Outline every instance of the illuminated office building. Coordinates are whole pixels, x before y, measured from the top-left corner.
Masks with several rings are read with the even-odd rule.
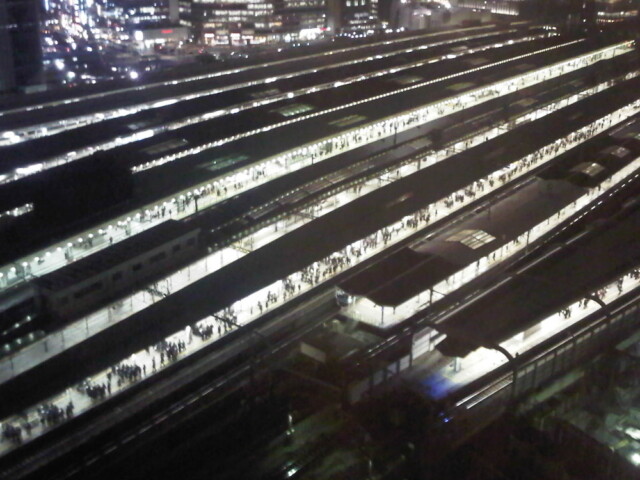
[[[282,42],[293,43],[317,38],[326,32],[335,33],[371,30],[377,22],[378,0],[180,0],[180,15],[182,24],[193,27],[196,38],[210,44],[241,45],[266,44]]]
[[[602,24],[617,23],[630,20],[638,17],[638,2],[634,0],[603,0],[596,2],[595,6],[596,12],[596,22]]]
[[[492,13],[513,16],[520,15],[528,18],[539,19],[563,23],[567,25],[602,24],[617,23],[634,19],[638,17],[638,0],[548,0],[544,1],[526,0],[458,0],[457,6],[487,11]]]
[[[40,5],[37,0],[1,0],[0,5],[0,91],[4,91],[21,88],[40,83],[40,75],[42,71],[42,53],[39,14]]]
[[[188,6],[185,1],[180,4],[182,23],[193,27],[196,37],[209,44],[245,45],[284,42],[292,42],[318,37],[327,27],[327,0],[193,0]]]
[[[190,29],[180,24],[179,4],[177,0],[110,0],[103,14],[104,18],[108,19],[112,25],[117,25],[134,41],[138,51],[142,53],[151,53],[157,47],[168,44],[176,45],[187,40],[190,36]]]
[[[451,18],[451,4],[446,0],[442,0],[437,2],[432,0],[395,0],[391,3],[390,14],[390,25],[394,28],[402,28],[408,30],[415,30],[430,29],[448,24]]]
[[[116,16],[121,19],[129,26],[139,26],[177,23],[179,19],[178,0],[113,0],[113,11]]]
[[[152,27],[177,24],[179,20],[179,7],[178,0],[108,0],[101,15],[127,28],[146,27]]]
[[[378,24],[378,0],[330,0],[330,26],[332,30],[337,33],[354,34],[363,33],[372,29]]]
[[[520,14],[525,4],[525,0],[458,0],[457,5],[459,7],[488,11],[491,13],[512,16],[516,16]]]

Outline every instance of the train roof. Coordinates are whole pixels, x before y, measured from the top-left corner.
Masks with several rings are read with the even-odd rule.
[[[40,287],[49,291],[58,291],[88,279],[98,276],[138,257],[190,232],[181,221],[168,220],[154,227],[115,243],[108,248],[102,249],[81,259],[33,280]],[[105,242],[111,233],[105,232]]]

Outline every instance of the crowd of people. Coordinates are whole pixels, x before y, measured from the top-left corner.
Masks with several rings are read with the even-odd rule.
[[[91,399],[96,400],[100,400],[104,399],[107,395],[111,393],[111,387],[110,383],[102,383],[98,384],[91,384],[86,387],[85,392]]]
[[[221,315],[212,316],[198,322],[190,328],[192,332],[193,332],[204,341],[205,341],[211,338],[217,330],[218,337],[222,336],[234,328],[238,323],[238,318],[233,308],[228,308],[219,313]]]
[[[2,438],[12,442],[18,444],[22,442],[22,429],[19,425],[15,425],[10,423],[3,423],[2,428]]]
[[[209,340],[213,336],[214,332],[214,325],[210,322],[202,321],[195,324],[192,328],[194,333],[204,341]]]
[[[118,388],[127,382],[134,382],[140,379],[144,375],[146,375],[146,365],[141,366],[136,363],[127,362],[123,362],[111,368],[111,372],[107,374],[107,379],[110,385],[113,374],[117,377],[116,381]]]
[[[160,358],[160,365],[163,365],[167,362],[172,362],[176,360],[180,354],[186,350],[186,344],[183,340],[173,341],[166,341],[166,340],[157,344],[155,348],[159,352]]]
[[[52,403],[44,403],[38,406],[37,413],[41,427],[50,427],[72,417],[75,408],[73,402],[69,401],[64,409]],[[19,444],[23,442],[23,433],[30,438],[34,425],[27,415],[23,414],[20,422],[11,423],[6,421],[2,425],[2,439],[9,441],[15,444]]]

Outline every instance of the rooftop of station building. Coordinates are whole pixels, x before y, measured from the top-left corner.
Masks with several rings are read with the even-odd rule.
[[[588,236],[574,244],[573,248],[563,249],[561,255],[556,255],[547,262],[533,267],[522,274],[515,274],[511,282],[455,313],[437,326],[448,337],[438,345],[438,349],[446,355],[463,357],[480,344],[488,348],[527,329],[540,319],[589,294],[606,282],[614,279],[627,271],[640,260],[640,254],[636,247],[632,232],[640,226],[640,216],[635,213],[616,222],[607,222],[607,228],[593,224],[590,229],[598,234]],[[465,336],[465,332],[473,332],[473,337],[477,343],[473,346]],[[625,245],[629,248],[617,248],[613,251],[611,245]],[[585,252],[590,252],[585,263]]]

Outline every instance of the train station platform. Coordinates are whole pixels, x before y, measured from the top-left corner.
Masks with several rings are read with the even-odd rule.
[[[340,224],[340,219],[357,218],[357,212],[375,205],[386,205],[383,218],[375,219],[379,229],[396,222],[438,194],[437,188],[446,193],[449,186],[436,181],[430,170],[389,185],[365,197],[360,198],[327,215],[256,251],[248,254],[234,263],[233,268],[225,267],[195,284],[177,292],[166,299],[157,302],[130,318],[126,325],[112,325],[109,334],[124,351],[140,351],[152,344],[160,341],[189,325],[207,318],[218,309],[227,308],[236,299],[250,298],[248,313],[236,305],[234,315],[249,318],[259,315],[254,302],[261,301],[264,309],[267,302],[248,296],[253,294],[275,296],[281,300],[292,297],[291,293],[277,294],[279,288],[284,288],[279,279],[286,278],[290,271],[299,271],[302,276],[296,282],[308,283],[310,274],[317,275],[316,267],[308,269],[311,258],[322,258],[322,252],[334,252],[349,244],[350,238],[363,238],[367,232],[376,231],[375,225],[371,225],[372,219],[363,219],[363,225],[351,225],[349,229],[329,227],[336,234],[321,244],[310,245],[302,250],[298,248],[307,236],[321,230],[336,221]],[[97,341],[89,341],[60,356],[56,366],[57,373],[50,387],[55,388],[54,384],[66,386],[99,369],[98,365],[110,366],[119,360],[119,353],[110,349],[104,350]],[[410,185],[423,185],[428,176],[441,185],[432,190],[414,189]],[[410,199],[388,208],[389,202],[406,195],[407,187],[417,193]],[[16,378],[5,388],[28,390],[23,379]],[[90,352],[94,360],[78,369],[77,358]],[[247,282],[246,271],[264,272],[274,280],[254,276]],[[220,306],[212,305],[209,292],[216,291],[215,301]],[[49,367],[45,365],[33,372],[40,376]],[[441,169],[451,168],[456,165],[442,162]],[[310,283],[325,279],[328,271]],[[330,259],[328,265],[334,265],[340,258]],[[68,368],[62,368],[60,363],[71,362]],[[208,299],[200,305],[194,299]],[[95,359],[97,348],[103,352]],[[380,241],[379,248],[385,247],[385,242]],[[229,275],[236,280],[229,283]],[[353,215],[348,214],[347,210],[353,210]]]

